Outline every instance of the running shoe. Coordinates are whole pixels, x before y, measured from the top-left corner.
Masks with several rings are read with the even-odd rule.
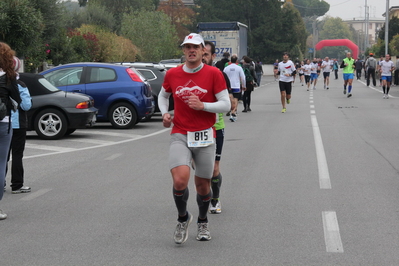
[[[389,95],[387,93],[386,95],[386,99],[389,99]]]
[[[290,99],[286,99],[287,104],[290,104]]]
[[[198,231],[196,239],[199,241],[207,241],[211,240],[211,236],[208,228],[208,224],[207,222],[205,223],[198,223]]]
[[[314,85],[313,90],[316,90],[316,87]]]
[[[282,111],[282,113],[285,113],[286,112],[286,108],[283,108]]]
[[[383,99],[386,99],[386,94],[383,94]]]
[[[7,214],[3,213],[2,209],[1,211],[0,209],[0,220],[3,220],[7,218]]]
[[[251,109],[251,108],[248,107],[247,110],[249,112],[253,111]]]
[[[226,116],[230,116],[231,112],[230,111],[226,113]]]
[[[344,88],[343,94],[346,94],[346,88]]]
[[[210,204],[209,213],[214,214],[220,214],[221,212],[221,204],[219,200],[218,200],[216,204],[214,206],[212,203]]]
[[[350,93],[346,96],[349,98],[353,95]]]
[[[176,244],[182,244],[187,241],[188,235],[188,227],[190,223],[191,223],[193,218],[191,214],[189,212],[188,215],[188,220],[184,222],[180,222],[178,221],[174,234],[174,240]]]
[[[330,87],[326,87],[327,91],[329,88]]]
[[[235,122],[235,120],[233,116],[234,115],[230,115],[229,121],[230,119],[231,122]]]
[[[12,194],[16,194],[25,193],[31,192],[31,188],[27,186],[24,186],[16,190],[12,190]]]

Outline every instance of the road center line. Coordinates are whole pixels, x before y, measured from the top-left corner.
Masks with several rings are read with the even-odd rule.
[[[317,119],[315,114],[311,114],[311,120],[313,131],[315,144],[317,161],[318,165],[319,179],[320,188],[323,189],[331,189],[331,185],[328,167],[323,144],[320,131],[318,124]]]
[[[326,248],[326,252],[342,253],[344,252],[343,247],[342,241],[341,240],[338,222],[336,214],[336,212],[332,211],[324,211],[326,212],[322,212],[322,216],[324,233]]]

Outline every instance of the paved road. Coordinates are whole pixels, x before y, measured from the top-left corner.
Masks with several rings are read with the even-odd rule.
[[[252,113],[239,113],[237,123],[226,122],[226,136],[222,162],[223,185],[221,198],[223,214],[210,216],[210,227],[213,239],[209,242],[196,242],[195,237],[195,225],[191,224],[188,241],[183,246],[175,246],[172,237],[175,225],[176,213],[171,194],[171,179],[167,169],[168,130],[161,132],[160,120],[140,125],[138,130],[116,131],[109,128],[97,128],[78,131],[63,141],[42,141],[29,136],[26,164],[26,184],[32,186],[32,192],[24,195],[13,195],[8,191],[1,202],[1,208],[9,215],[8,219],[0,222],[2,245],[0,252],[1,265],[204,265],[208,264],[229,265],[399,265],[399,229],[399,154],[397,146],[399,139],[399,88],[391,88],[391,98],[385,101],[378,89],[367,87],[360,81],[354,81],[353,97],[348,99],[342,92],[342,80],[333,80],[330,90],[317,89],[309,92],[297,83],[293,90],[293,97],[285,115],[281,113],[277,83],[266,77],[262,86],[253,93]],[[189,209],[196,215],[195,188],[190,183]],[[73,149],[61,152],[35,149],[34,144]]]

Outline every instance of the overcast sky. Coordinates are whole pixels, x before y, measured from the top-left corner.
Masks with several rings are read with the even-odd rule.
[[[323,0],[330,4],[330,8],[326,15],[334,17],[339,17],[345,20],[362,17],[363,19],[365,16],[365,4],[366,0]],[[384,17],[382,15],[386,10],[386,0],[367,0],[367,4],[370,8],[370,18],[374,17],[383,19]],[[389,0],[389,6],[399,6],[399,0]]]

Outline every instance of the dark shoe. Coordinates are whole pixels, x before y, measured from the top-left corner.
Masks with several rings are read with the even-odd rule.
[[[247,109],[245,109],[241,112],[247,112]]]
[[[251,110],[248,106],[247,111],[250,112],[251,112]]]
[[[231,111],[230,113],[230,111],[226,113],[226,116],[230,116]]]

